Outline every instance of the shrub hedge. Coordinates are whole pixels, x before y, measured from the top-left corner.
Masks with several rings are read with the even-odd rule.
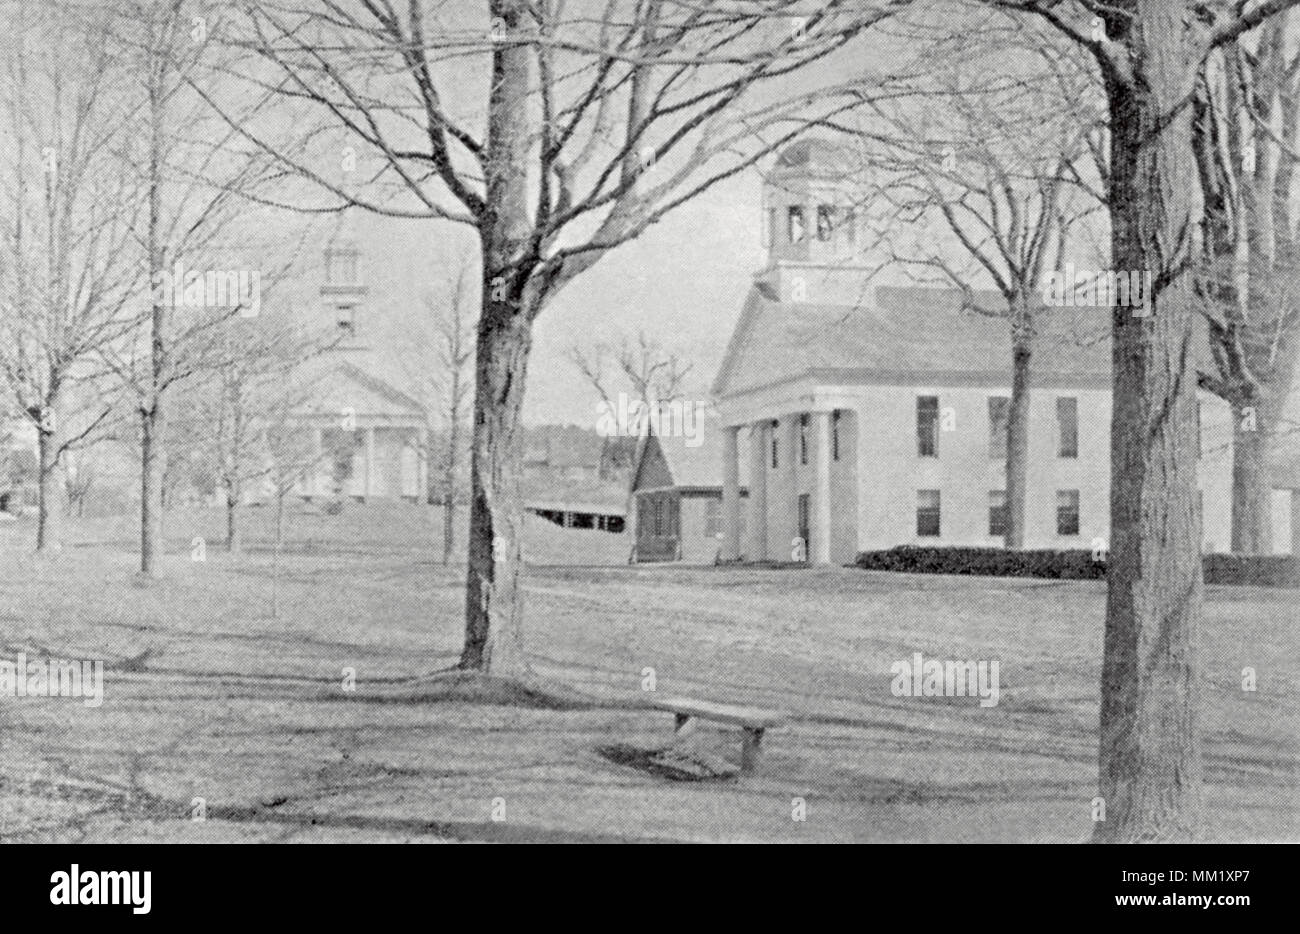
[[[1106,567],[1105,559],[1088,550],[1029,550],[1015,551],[998,548],[972,547],[941,547],[902,545],[886,550],[859,553],[855,563],[862,569],[916,573],[1073,579],[1100,579],[1105,577]],[[1233,554],[1210,554],[1203,557],[1206,584],[1217,584],[1286,587],[1300,587],[1300,561],[1289,555],[1252,556]]]

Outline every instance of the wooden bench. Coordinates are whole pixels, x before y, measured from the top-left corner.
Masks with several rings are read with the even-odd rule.
[[[681,734],[692,719],[703,719],[741,727],[743,731],[741,769],[742,773],[751,773],[757,765],[762,737],[766,729],[784,722],[783,715],[771,711],[748,707],[715,703],[679,697],[655,699],[654,707],[675,714],[675,732]]]

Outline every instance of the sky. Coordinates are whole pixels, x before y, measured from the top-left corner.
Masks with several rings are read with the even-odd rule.
[[[589,349],[597,340],[614,345],[643,333],[693,365],[687,391],[701,402],[715,375],[754,274],[766,264],[761,239],[761,175],[756,167],[723,181],[670,214],[637,239],[610,252],[558,295],[537,320],[529,366],[523,418],[529,424],[559,423],[596,426],[598,395],[566,357],[575,343]],[[371,286],[369,313],[376,316],[373,332],[398,345],[412,316],[422,312],[421,293],[444,290],[448,275],[467,254],[476,265],[477,248],[467,227],[434,221],[406,221],[366,214],[352,219]],[[814,93],[823,86],[889,66],[904,46],[888,36],[867,35],[807,70],[755,94]],[[480,103],[459,73],[452,98],[471,108]],[[778,18],[773,29],[790,28]]]
[[[588,349],[597,341],[617,344],[624,336],[633,341],[640,331],[695,365],[689,381],[693,392],[705,393],[716,372],[754,273],[764,265],[765,252],[760,242],[761,184],[757,169],[728,180],[674,212],[636,240],[616,248],[561,292],[536,322],[523,417],[528,424],[556,423],[595,426],[598,395],[566,357],[575,344]],[[445,292],[447,279],[465,254],[477,262],[466,228],[444,222],[399,220],[360,214],[351,220],[362,254],[362,269],[370,288],[363,325],[376,341],[395,349],[409,332],[410,321],[426,313],[420,296],[429,291]]]

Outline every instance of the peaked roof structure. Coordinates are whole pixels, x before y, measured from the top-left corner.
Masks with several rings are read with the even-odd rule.
[[[327,354],[317,360],[308,362],[300,372],[299,377],[306,386],[322,385],[336,392],[343,383],[349,382],[359,386],[384,403],[386,407],[404,414],[424,418],[425,408],[417,399],[350,359]],[[317,401],[324,402],[329,400],[322,399]]]
[[[669,488],[720,489],[723,475],[723,445],[721,423],[714,414],[706,414],[702,419],[703,423],[695,440],[679,435],[664,436],[648,435],[640,439],[631,477],[632,490]],[[651,462],[657,458],[662,458],[662,466],[667,470],[667,476],[653,477]]]
[[[1009,382],[1011,354],[1010,329],[1005,319],[966,309],[962,292],[938,288],[881,286],[864,291],[864,300],[856,306],[781,301],[769,284],[759,281],[751,288],[712,390],[720,397],[813,375],[849,382],[862,381],[939,382],[946,376],[978,377]],[[1086,384],[1110,380],[1109,313],[1095,308],[1048,308],[1038,314],[1033,370],[1038,381],[1049,375],[1056,381]],[[993,310],[1006,306],[998,293],[980,292],[974,297],[981,308]]]

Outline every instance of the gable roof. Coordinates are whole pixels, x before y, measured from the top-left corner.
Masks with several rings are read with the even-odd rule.
[[[588,481],[574,481],[549,477],[525,477],[522,482],[523,492],[526,508],[537,510],[575,511],[614,515],[626,515],[628,491],[626,485],[616,482],[596,480]]]
[[[721,421],[711,412],[702,417],[702,427],[696,439],[689,439],[683,436],[665,436],[649,435],[641,439],[631,475],[632,491],[665,488],[721,489],[723,474],[723,443]],[[654,476],[658,460],[666,470],[667,476]]]
[[[866,291],[867,298],[858,306],[781,301],[770,285],[757,281],[749,293],[713,387],[714,395],[723,397],[824,371],[842,381],[890,380],[925,383],[928,378],[956,374],[1010,380],[1011,342],[1007,320],[964,309],[963,294],[955,289],[880,286]],[[1109,313],[1092,308],[1051,308],[1039,312],[1033,369],[1038,380],[1048,374],[1061,382],[1110,380]],[[974,297],[980,306],[993,309],[1006,308],[999,293],[980,292]]]
[[[355,384],[392,406],[413,415],[425,416],[425,408],[419,401],[381,377],[349,360],[328,354],[316,361],[310,361],[299,373],[305,385],[314,389],[319,387],[326,395],[348,381]]]

